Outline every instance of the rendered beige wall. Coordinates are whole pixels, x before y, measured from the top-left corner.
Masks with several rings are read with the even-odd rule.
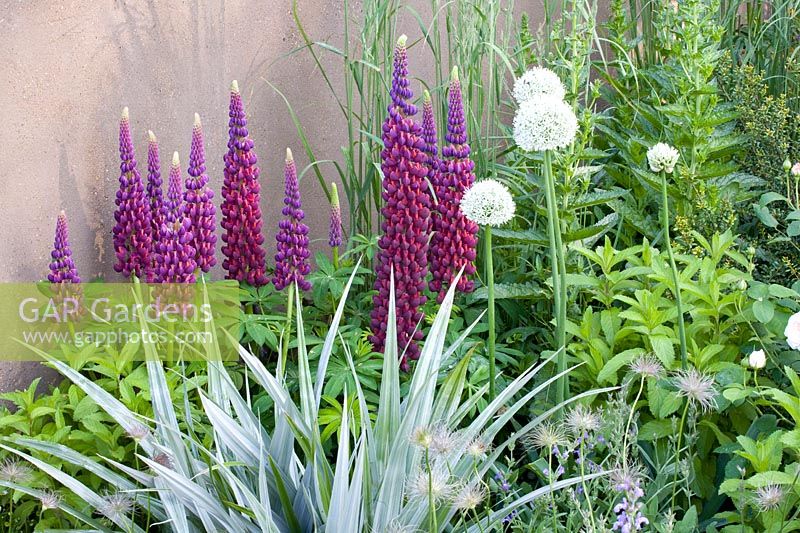
[[[271,248],[281,202],[284,147],[292,147],[300,169],[308,163],[285,105],[265,79],[284,92],[297,112],[318,159],[341,159],[344,122],[308,53],[287,54],[302,43],[291,15],[291,0],[205,0],[183,1],[151,0],[0,0],[0,243],[0,282],[41,280],[46,275],[56,216],[61,208],[68,212],[73,253],[81,275],[86,280],[100,275],[115,282],[111,233],[118,174],[117,125],[121,107],[129,106],[140,171],[146,169],[146,131],[151,128],[159,138],[164,178],[171,153],[179,150],[185,172],[194,112],[200,113],[204,124],[208,171],[218,204],[227,139],[229,83],[237,78],[243,94],[261,169],[264,233]],[[299,14],[310,37],[341,46],[345,13],[339,0],[298,0]],[[312,239],[322,244],[326,236],[328,208],[316,179],[310,172],[300,183]],[[36,364],[0,364],[0,391],[23,386],[41,371]],[[425,49],[411,51],[413,75],[424,78],[431,67]],[[397,28],[415,41],[421,30],[406,10]],[[335,87],[342,87],[341,61],[323,52]],[[541,1],[517,1],[515,11],[528,10],[533,21],[539,20]],[[409,2],[428,22],[431,4],[426,0]],[[355,25],[361,19],[361,6],[354,0],[348,16]],[[337,178],[331,167],[323,167],[329,180]]]

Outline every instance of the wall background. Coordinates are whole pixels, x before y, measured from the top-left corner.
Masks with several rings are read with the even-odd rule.
[[[248,1],[244,0],[0,0],[0,208],[0,282],[41,280],[46,276],[57,213],[64,208],[69,218],[72,249],[82,279],[101,276],[114,281],[111,234],[118,169],[118,119],[122,108],[128,105],[140,169],[146,177],[147,129],[152,129],[159,139],[164,182],[173,150],[179,151],[185,174],[194,112],[200,113],[205,129],[208,172],[218,205],[227,140],[229,84],[237,78],[244,99],[261,171],[264,230],[271,248],[283,195],[283,160],[286,146],[292,147],[299,170],[308,163],[285,104],[265,80],[285,93],[299,116],[318,159],[341,159],[340,145],[346,141],[344,123],[308,52],[289,54],[303,43],[291,15],[291,0]],[[361,18],[361,3],[353,1],[346,15],[340,0],[297,0],[300,17],[310,38],[341,46],[345,15],[357,26]],[[300,183],[312,240],[320,246],[327,238],[328,210],[325,196],[311,172]],[[0,391],[23,386],[42,371],[37,364],[0,363]],[[412,76],[426,77],[430,58],[420,45],[410,51]],[[340,59],[322,52],[335,87],[344,87]],[[408,33],[411,43],[421,35],[418,25],[406,11],[398,24],[398,33]],[[541,0],[517,0],[515,12],[528,11],[534,23],[541,19]],[[432,18],[428,0],[407,1],[428,22]],[[322,167],[330,181],[337,177],[331,167]],[[220,268],[212,275],[223,277]]]

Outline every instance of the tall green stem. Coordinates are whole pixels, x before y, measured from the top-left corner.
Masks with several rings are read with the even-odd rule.
[[[674,284],[674,294],[678,316],[678,323],[681,352],[681,365],[683,369],[687,368],[688,357],[687,352],[687,345],[679,279],[679,275],[671,245],[669,226],[669,205],[667,185],[667,176],[665,170],[661,170],[662,208],[662,227],[664,238],[665,246],[667,250]]]
[[[681,419],[675,453],[675,472],[673,478],[671,502],[670,509],[674,511],[675,500],[677,489],[678,475],[680,468],[680,459],[682,440],[687,413],[691,402],[687,400]]]
[[[559,373],[566,371],[567,366],[566,353],[566,274],[565,260],[561,235],[561,227],[552,166],[552,154],[549,150],[543,152],[543,171],[545,184],[546,202],[548,217],[548,233],[551,263],[556,324],[555,348],[560,351],[557,360],[557,369]],[[561,376],[556,385],[556,397],[557,403],[563,402],[568,396],[569,384],[566,376]]]
[[[496,366],[495,345],[496,341],[495,320],[495,294],[493,264],[492,249],[492,231],[491,226],[485,226],[486,266],[486,272],[488,295],[488,311],[489,333],[488,341],[489,363],[489,401],[493,401],[496,396],[496,389],[495,385],[496,375]]]

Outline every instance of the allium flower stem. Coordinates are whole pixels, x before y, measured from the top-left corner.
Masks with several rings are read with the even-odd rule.
[[[566,271],[561,232],[561,226],[552,165],[552,153],[549,149],[543,152],[543,170],[546,193],[546,202],[548,217],[548,237],[550,249],[554,303],[554,311],[556,322],[555,348],[559,351],[557,359],[557,373],[565,372],[567,368],[566,349],[566,306],[567,302],[566,277]],[[562,403],[569,396],[569,385],[568,378],[565,374],[558,381],[556,385],[556,404]]]
[[[488,328],[489,326],[488,339],[489,369],[489,402],[493,401],[496,396],[496,354],[495,345],[496,341],[495,320],[495,293],[493,264],[492,245],[492,226],[486,225],[484,229],[486,262],[486,273],[488,296]]]
[[[669,225],[669,204],[667,184],[667,173],[663,168],[660,172],[661,178],[662,208],[662,228],[665,246],[667,250],[674,284],[674,294],[678,317],[678,324],[681,353],[681,365],[682,369],[686,369],[688,360],[686,334],[685,329],[678,269],[675,262],[674,255],[671,244]]]

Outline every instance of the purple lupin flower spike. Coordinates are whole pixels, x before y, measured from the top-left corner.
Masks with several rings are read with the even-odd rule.
[[[329,239],[328,243],[330,247],[337,248],[342,245],[343,239],[343,235],[342,218],[338,190],[336,183],[331,183],[331,207],[329,233]]]
[[[176,221],[178,217],[183,215],[184,208],[183,199],[183,185],[181,177],[181,173],[179,153],[177,151],[173,153],[172,161],[169,172],[167,198],[164,202],[165,208],[165,223],[168,224]]]
[[[256,155],[253,151],[253,141],[248,137],[247,120],[237,82],[233,81],[231,90],[228,151],[224,158],[225,166],[222,193],[223,201],[220,209],[222,214],[223,241],[222,252],[226,257],[222,266],[227,271],[226,279],[234,279],[255,286],[268,285],[269,280],[265,272],[266,264],[266,253],[263,247],[264,238],[261,233],[262,221],[260,206],[260,185],[258,180],[259,172]]]
[[[161,225],[165,222],[165,208],[163,202],[162,177],[161,179],[159,147],[156,136],[152,131],[148,131],[148,176],[146,190],[147,198],[149,203],[152,223],[151,226],[151,237],[153,242],[157,241]]]
[[[54,245],[51,255],[52,260],[49,266],[50,272],[47,279],[52,283],[80,283],[81,281],[72,257],[72,253],[69,242],[69,236],[67,220],[65,212],[62,210],[58,216],[55,233]]]
[[[281,290],[293,283],[297,283],[298,288],[303,291],[311,290],[311,285],[304,277],[310,273],[310,267],[308,260],[310,254],[309,249],[308,226],[303,223],[304,215],[301,205],[296,166],[293,159],[291,150],[287,148],[286,153],[285,176],[285,198],[282,213],[285,218],[279,222],[279,230],[276,235],[277,247],[275,271],[272,281],[277,290]]]
[[[442,154],[435,186],[438,201],[434,218],[434,232],[430,247],[432,279],[429,285],[431,291],[437,293],[437,301],[441,303],[446,294],[451,282],[464,266],[464,272],[458,282],[457,289],[463,292],[470,292],[474,290],[474,282],[468,278],[476,272],[475,264],[478,227],[476,223],[466,218],[459,208],[464,192],[475,182],[474,163],[470,158],[470,147],[467,141],[465,117],[460,83],[457,68],[453,68],[449,97],[448,129],[446,136],[447,145],[442,148]]]
[[[191,222],[180,209],[175,214],[175,218],[166,222],[161,228],[160,233],[161,237],[155,248],[156,259],[154,270],[154,277],[156,281],[163,283],[193,283],[195,279],[195,271],[197,267],[195,259],[195,250],[192,245],[193,240]]]
[[[193,128],[188,172],[189,176],[186,180],[186,189],[184,193],[184,198],[186,215],[191,224],[193,239],[192,245],[195,250],[197,267],[203,272],[208,272],[216,263],[215,253],[216,235],[216,213],[212,200],[214,195],[212,190],[208,185],[209,178],[205,171],[205,154],[203,132],[199,115],[195,113],[195,120]]]
[[[393,271],[395,286],[398,346],[401,351],[401,368],[408,369],[408,359],[418,359],[420,350],[417,343],[422,337],[422,331],[417,328],[423,316],[420,308],[426,301],[424,294],[427,261],[431,200],[427,180],[428,173],[426,147],[421,128],[413,119],[416,109],[409,101],[413,96],[408,78],[406,39],[405,34],[398,39],[394,57],[394,67],[391,94],[392,102],[388,108],[388,116],[383,125],[384,148],[381,153],[383,177],[382,234],[375,260],[376,275],[374,305],[371,315],[372,342],[376,350],[383,351],[385,345],[391,276]]]
[[[115,198],[116,209],[114,215],[116,224],[113,229],[113,242],[116,258],[114,269],[126,276],[149,277],[150,269],[150,252],[152,244],[152,237],[150,205],[146,197],[141,177],[138,171],[130,129],[128,109],[126,106],[122,112],[119,135],[120,169],[119,187]]]

